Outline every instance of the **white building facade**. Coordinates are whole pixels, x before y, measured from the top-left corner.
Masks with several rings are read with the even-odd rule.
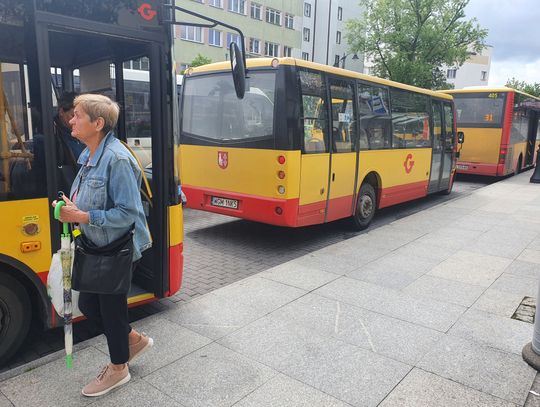
[[[350,52],[346,39],[346,20],[362,17],[358,0],[304,0],[303,9],[303,20],[301,57],[303,59],[328,65],[338,66],[347,69],[362,72],[364,63],[362,55],[356,55]]]
[[[479,53],[471,53],[470,57],[465,62],[461,67],[443,67],[443,72],[445,72],[447,82],[454,85],[454,89],[460,89],[471,86],[486,86],[488,85],[491,62],[492,46],[488,46]]]

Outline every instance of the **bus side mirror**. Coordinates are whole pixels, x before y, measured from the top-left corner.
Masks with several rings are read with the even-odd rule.
[[[461,131],[460,131],[457,133],[458,137],[458,142],[459,144],[463,144],[464,142],[464,133]]]
[[[237,97],[242,100],[245,94],[246,82],[246,70],[242,53],[239,48],[237,44],[233,42],[229,46],[231,66],[234,85]]]

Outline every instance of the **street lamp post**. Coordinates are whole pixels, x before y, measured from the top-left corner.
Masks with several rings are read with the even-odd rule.
[[[347,57],[351,55],[352,54],[346,54],[344,53],[342,57],[337,61],[334,64],[335,67],[339,67],[339,63],[341,63],[341,66],[344,70],[345,68],[345,62]],[[358,53],[353,53],[352,59],[354,60],[358,60],[359,58],[357,54]]]

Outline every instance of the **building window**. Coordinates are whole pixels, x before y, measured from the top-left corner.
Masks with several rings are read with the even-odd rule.
[[[222,34],[219,30],[209,29],[209,36],[208,41],[209,45],[211,45],[221,47],[222,45]]]
[[[455,69],[448,69],[447,72],[447,78],[450,79],[455,79],[456,77],[456,75],[457,69],[453,68]]]
[[[179,68],[180,71],[178,71],[182,74],[185,70],[189,68],[189,65],[185,63],[180,63]]]
[[[281,12],[270,8],[266,8],[266,22],[277,25],[281,25]]]
[[[222,8],[223,8],[222,0],[208,0],[208,4],[213,7]]]
[[[232,12],[245,15],[246,14],[245,10],[245,6],[246,0],[229,0],[228,7],[228,11]]]
[[[310,29],[308,28],[303,28],[303,37],[304,41],[308,41],[309,43],[310,39]]]
[[[342,32],[338,31],[336,33],[336,44],[341,44],[341,33]]]
[[[279,55],[279,45],[274,43],[266,42],[265,43],[265,55],[267,56],[274,57],[278,57]]]
[[[202,41],[202,28],[200,27],[185,26],[181,26],[181,39],[189,41],[197,42],[201,43]]]
[[[342,17],[343,11],[342,7],[338,7],[337,14],[337,19],[340,21],[342,21]]]
[[[335,59],[334,64],[335,67],[339,67],[341,57],[340,59],[340,55],[335,55]]]
[[[204,3],[204,1],[202,0],[191,0],[199,3]]]
[[[259,20],[262,20],[262,7],[260,4],[254,3],[252,1],[250,11],[251,9],[251,18]]]
[[[307,17],[311,17],[311,4],[306,2],[304,4],[304,16]]]
[[[227,33],[227,47],[232,43],[234,42],[235,43],[241,48],[241,40],[239,34]]]
[[[250,39],[249,52],[255,54],[260,54],[260,42],[258,39],[252,38]]]
[[[294,16],[290,15],[291,14],[286,14],[285,17],[285,27],[291,29],[295,28],[294,27]]]
[[[481,81],[486,81],[487,79],[487,71],[481,71]]]
[[[302,59],[305,60],[309,61],[310,57],[309,58],[309,53],[305,52],[302,52]]]
[[[142,57],[142,58],[134,60],[125,61],[122,66],[126,69],[133,69],[140,70],[149,71],[149,59],[146,57]]]
[[[291,57],[292,55],[292,48],[287,46],[284,46],[283,49],[283,56],[286,57]]]

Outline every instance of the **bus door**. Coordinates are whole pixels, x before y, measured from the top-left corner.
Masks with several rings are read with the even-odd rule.
[[[298,226],[321,223],[325,220],[329,183],[329,118],[329,110],[325,77],[319,72],[309,71],[300,69],[298,73],[300,81],[303,131],[301,162],[299,203],[298,214]]]
[[[170,140],[166,135],[166,109],[162,109],[165,95],[160,86],[164,76],[164,66],[159,59],[161,44],[156,41],[111,35],[105,28],[99,34],[94,26],[100,23],[91,23],[89,27],[72,27],[67,19],[65,25],[59,25],[63,18],[57,15],[54,25],[39,23],[36,28],[37,36],[41,42],[38,47],[38,58],[40,70],[41,99],[45,138],[53,158],[56,141],[52,119],[57,111],[51,92],[51,67],[60,67],[64,72],[71,71],[71,75],[61,75],[65,77],[73,77],[73,83],[63,88],[72,88],[79,93],[100,93],[108,96],[120,103],[121,111],[115,135],[129,145],[137,158],[143,174],[149,178],[148,182],[143,181],[141,193],[153,244],[152,248],[145,251],[142,259],[134,273],[130,298],[147,292],[161,297],[168,289],[168,268],[166,194],[161,186],[167,185],[165,166],[167,162],[165,151],[169,148],[163,140]],[[47,167],[52,174],[48,178],[55,181],[49,185],[49,197],[54,197],[61,179],[56,162],[50,162]],[[129,76],[135,64],[140,68],[142,63],[147,71],[146,78],[135,80]],[[58,233],[52,233],[53,248],[59,246]]]
[[[326,222],[351,216],[354,206],[354,196],[358,154],[356,150],[356,126],[355,85],[353,81],[334,78],[330,78],[329,83],[331,106],[331,143],[329,195]]]
[[[442,103],[437,100],[432,100],[433,133],[432,142],[432,157],[430,177],[428,189],[428,193],[436,192],[440,190],[440,183],[443,165],[443,116]]]
[[[456,141],[456,136],[454,132],[455,127],[454,122],[454,113],[452,104],[448,102],[443,102],[444,124],[444,130],[442,160],[441,177],[439,187],[439,191],[447,190],[450,184],[454,152],[454,144]]]
[[[536,139],[538,128],[539,111],[529,110],[529,124],[528,128],[526,153],[524,167],[529,167],[533,165],[534,155],[535,153]]]

